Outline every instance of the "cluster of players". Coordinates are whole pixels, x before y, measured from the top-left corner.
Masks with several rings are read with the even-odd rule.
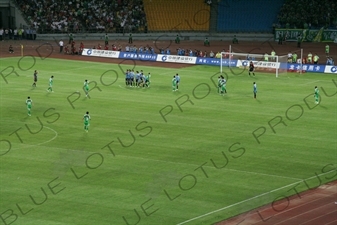
[[[144,75],[143,70],[137,71],[136,72],[132,69],[133,70],[129,69],[125,72],[125,82],[126,86],[131,87],[139,87],[137,88],[144,87],[150,87],[151,81],[150,82],[151,75],[150,71],[147,75]]]
[[[150,87],[150,82],[151,74],[145,75],[142,70],[140,72],[128,69],[125,74],[126,76],[125,80],[126,86],[133,87]],[[218,77],[218,93],[223,96],[227,91],[226,86],[227,82],[223,75]],[[180,81],[180,77],[178,73],[173,76],[172,83],[172,91],[177,91],[179,87]],[[84,131],[88,132],[90,124],[91,117],[87,111],[83,117],[84,125]],[[28,112],[28,116],[31,116],[31,111],[33,103],[32,99],[28,96],[26,103],[27,108]],[[87,98],[89,95],[89,81],[85,80],[83,85],[83,89]],[[316,105],[319,104],[319,91],[317,86],[315,86],[314,95]],[[51,76],[49,80],[49,86],[47,90],[49,92],[53,92],[53,80],[54,76]],[[31,87],[36,87],[38,71],[36,69],[34,72],[34,81]],[[253,89],[254,99],[256,99],[257,93],[257,86],[256,82],[253,82]],[[250,62],[249,69],[249,76],[252,72],[255,77],[254,66],[252,62]]]
[[[87,111],[83,117],[84,125],[84,129],[87,133],[89,130],[90,122],[91,118],[88,111]],[[31,116],[31,112],[33,104],[33,101],[29,95],[26,100],[27,112],[28,110],[28,116]],[[89,97],[89,81],[87,80],[85,80],[83,85],[83,89],[86,95],[86,97]],[[32,87],[37,87],[38,76],[38,72],[39,71],[35,70],[33,76],[33,82]],[[53,80],[54,76],[51,76],[49,79],[49,85],[47,89],[47,92],[54,92],[53,89]]]

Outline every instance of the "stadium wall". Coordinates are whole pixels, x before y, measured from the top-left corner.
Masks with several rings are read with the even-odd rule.
[[[210,58],[187,56],[172,55],[154,54],[137,53],[127,52],[123,52],[107,50],[89,49],[85,48],[82,53],[83,56],[94,57],[104,57],[109,58],[124,59],[145,61],[149,61],[167,63],[180,63],[194,65],[207,65],[220,66],[220,58]],[[304,72],[328,73],[337,75],[337,66],[320,65],[304,64],[304,65],[292,63],[282,63],[254,61],[255,65],[261,68],[268,69],[276,69],[276,68],[289,71],[290,72],[300,72],[301,69],[303,73]],[[248,65],[248,60],[224,59],[222,63],[224,67],[242,67]]]

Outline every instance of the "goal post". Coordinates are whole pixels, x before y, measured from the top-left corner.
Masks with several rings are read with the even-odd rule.
[[[234,63],[235,67],[244,69],[248,69],[250,62],[253,62],[256,71],[274,73],[277,78],[281,74],[287,73],[287,68],[288,58],[286,55],[284,56],[265,54],[238,53],[232,52],[221,52],[220,67],[220,73],[224,73],[223,72],[224,65],[228,65],[228,67],[232,66]]]

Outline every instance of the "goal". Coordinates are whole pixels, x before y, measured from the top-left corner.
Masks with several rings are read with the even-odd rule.
[[[261,72],[276,73],[275,74],[277,78],[280,74],[286,74],[288,66],[288,55],[282,56],[266,54],[255,54],[245,53],[225,52],[221,52],[220,67],[220,73],[223,73],[223,67],[227,66],[230,67],[237,67],[243,69],[242,71],[248,69],[250,62],[253,62],[255,70]]]

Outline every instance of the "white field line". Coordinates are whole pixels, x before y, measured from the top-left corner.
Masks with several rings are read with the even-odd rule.
[[[48,143],[52,141],[58,137],[58,132],[51,128],[46,126],[42,126],[44,127],[42,129],[46,128],[50,130],[55,133],[54,137],[53,137],[50,139],[44,142],[38,143],[33,145],[27,144],[25,144],[25,146],[20,147],[12,149],[11,148],[11,152],[13,150],[19,150],[24,149],[29,147],[42,145]]]
[[[300,181],[302,181],[302,179],[296,178],[285,176],[276,175],[263,173],[257,172],[246,171],[242,170],[230,169],[225,169],[227,170],[236,172],[240,172],[250,174],[258,175],[267,176],[281,178],[286,179],[290,179]]]
[[[44,73],[44,75],[55,74],[67,74],[68,71],[73,71],[83,69],[97,67],[97,65],[91,65],[93,66],[80,67],[71,69],[59,70],[58,70],[54,72],[50,72]],[[26,75],[26,77],[31,77],[31,75]]]
[[[46,128],[54,132],[55,134],[56,135],[52,138],[44,142],[36,144],[37,145],[42,145],[50,142],[57,138],[58,134],[58,132],[51,128],[46,126],[43,127]]]
[[[319,82],[321,80],[317,80],[313,81],[301,84],[299,85],[307,85],[313,83]]]
[[[59,70],[55,72],[47,73],[48,74],[54,74],[58,73],[59,74],[63,72],[65,72],[66,75],[67,71],[71,71],[83,69],[97,67],[97,65],[90,65],[92,66],[81,67],[70,69],[63,70]]]
[[[294,185],[299,183],[303,181],[299,181],[290,184],[264,193],[253,197],[236,203],[219,209],[212,211],[207,213],[190,219],[177,224],[178,225],[180,225],[185,224],[198,219],[208,216],[213,214],[230,208],[255,199],[266,195],[283,189]],[[319,174],[318,176],[324,175],[328,174],[335,171],[334,170],[326,173]],[[303,180],[310,180],[317,177],[316,175]]]
[[[183,74],[185,71],[188,72],[200,73],[204,73],[205,75],[205,77],[210,74],[215,75],[213,74],[219,73],[220,75],[220,72],[208,73],[204,71],[196,70],[179,69],[177,69],[176,70],[178,70],[178,72],[171,72],[174,71],[176,69],[169,68],[168,69],[172,71],[168,72],[158,74],[160,75],[164,75],[171,74],[172,76],[176,74],[177,73],[181,75],[183,75]],[[183,71],[180,72],[180,70],[181,70]]]

